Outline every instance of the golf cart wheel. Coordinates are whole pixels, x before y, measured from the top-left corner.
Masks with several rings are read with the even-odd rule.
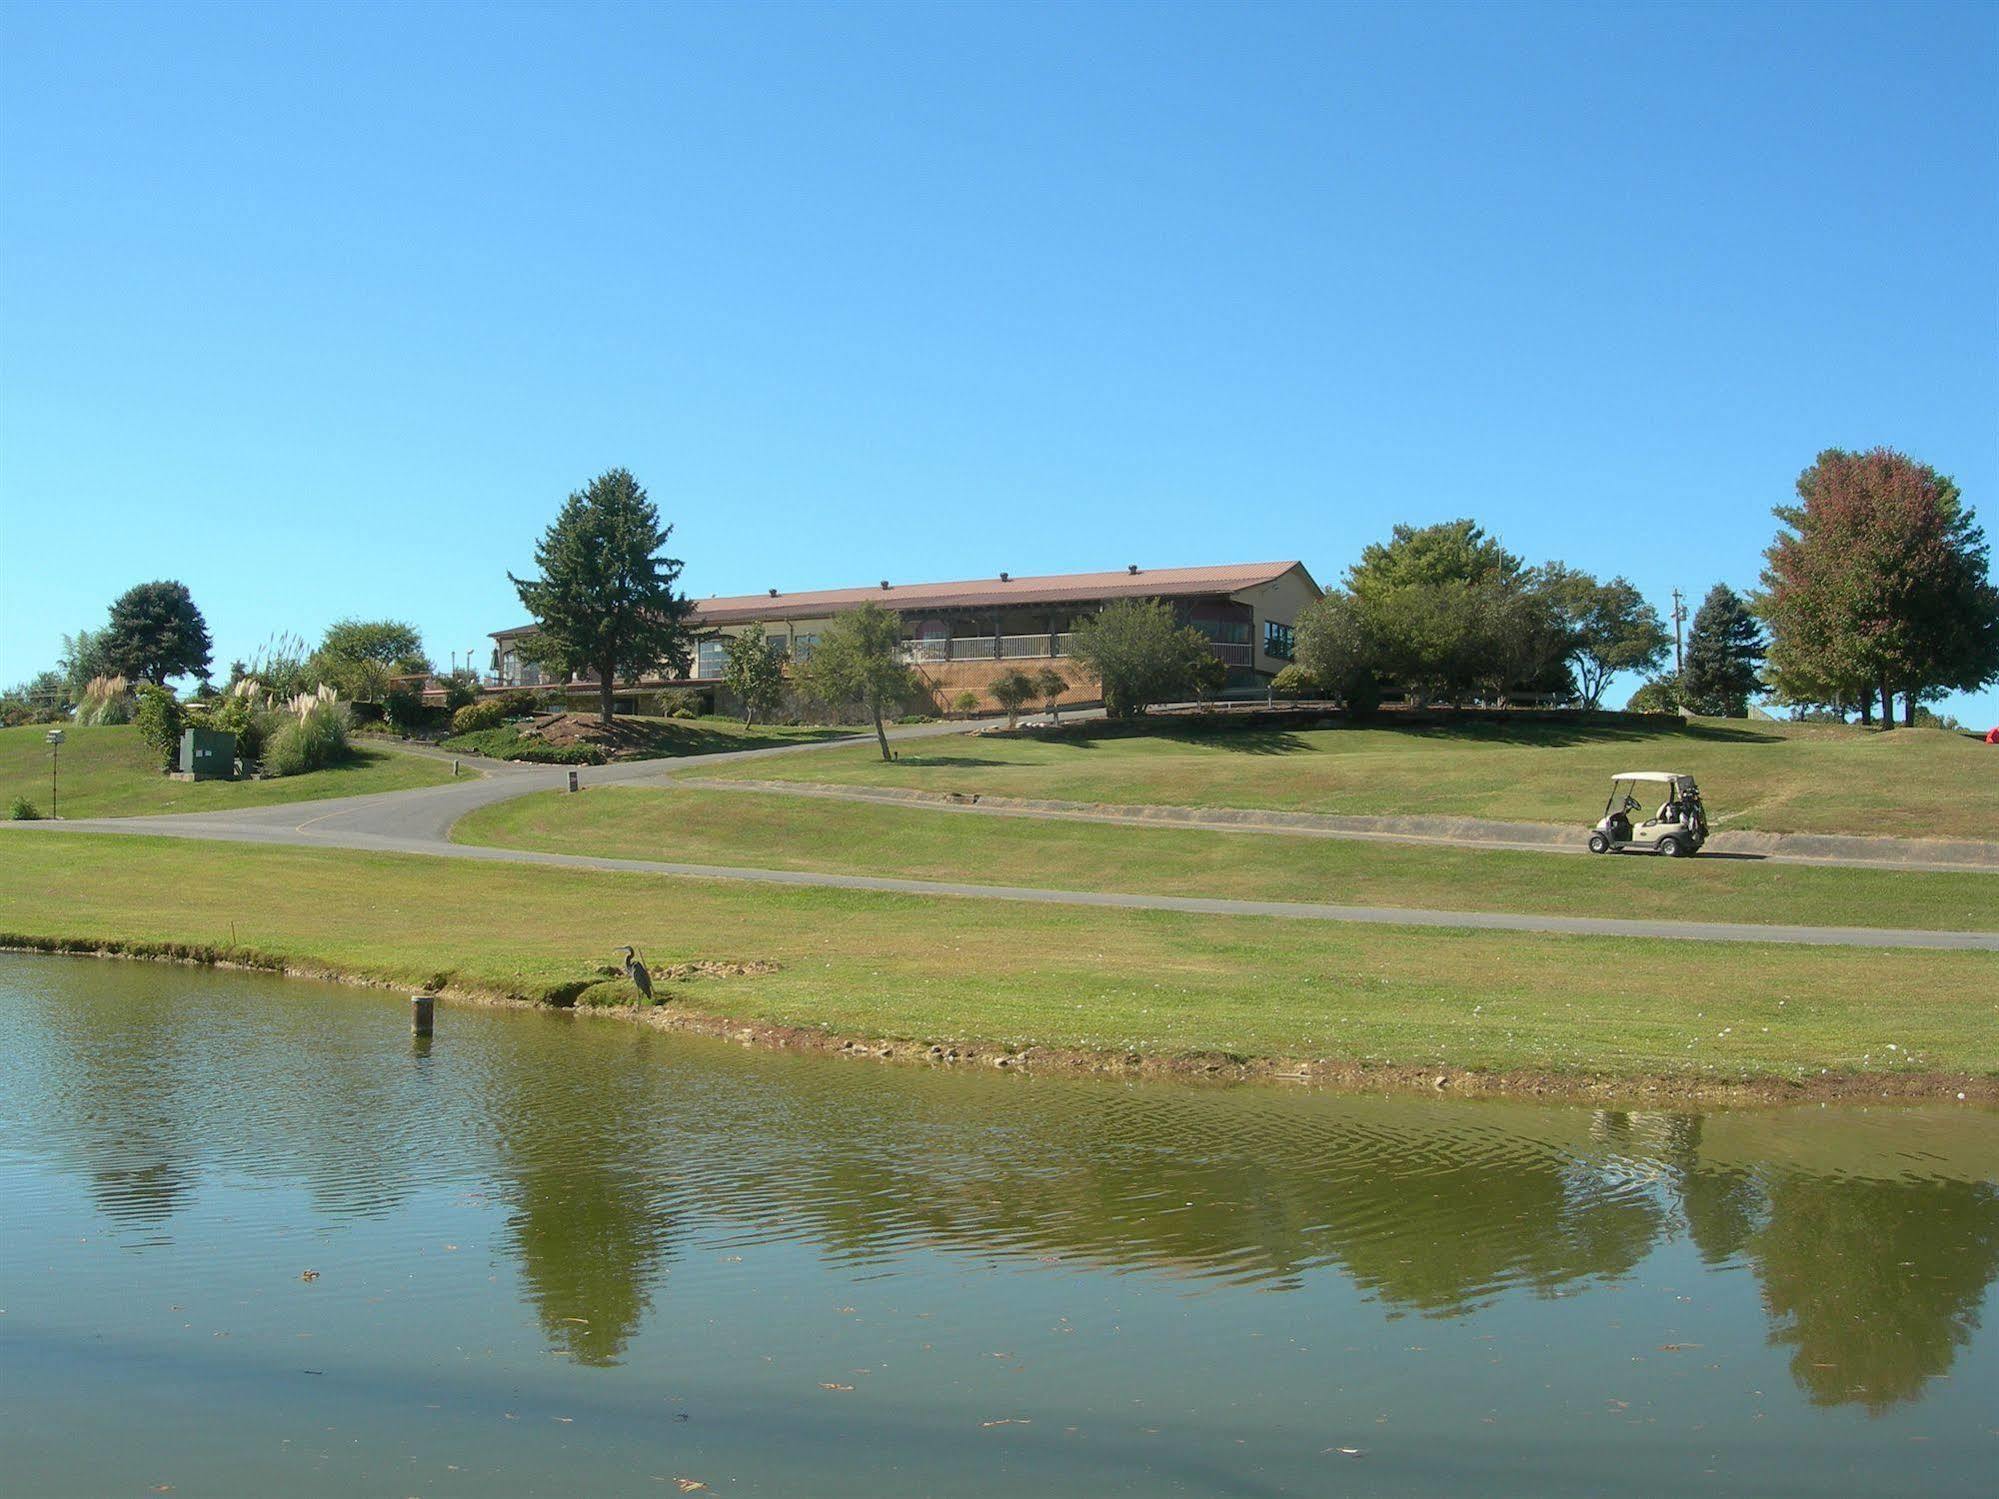
[[[1659,852],[1663,855],[1670,858],[1677,858],[1683,856],[1686,852],[1686,848],[1682,841],[1676,837],[1669,836],[1661,839],[1658,845]]]
[[[1610,841],[1602,832],[1593,832],[1590,836],[1588,842],[1589,851],[1594,854],[1603,854],[1610,851]]]

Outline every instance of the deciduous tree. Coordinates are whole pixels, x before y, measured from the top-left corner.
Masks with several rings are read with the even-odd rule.
[[[1005,714],[1008,729],[1015,727],[1020,710],[1034,698],[1036,693],[1036,679],[1018,670],[1003,673],[990,684],[988,691]]]
[[[1114,718],[1137,718],[1152,704],[1193,697],[1211,681],[1209,662],[1220,663],[1210,641],[1196,629],[1180,625],[1171,607],[1158,600],[1127,599],[1110,602],[1097,614],[1077,622],[1072,632],[1071,657],[1100,684],[1107,715]]]
[[[166,580],[135,585],[113,603],[102,643],[103,653],[116,673],[162,685],[174,676],[203,673],[210,665],[211,642],[206,625],[187,588],[177,581]]]
[[[1844,705],[1880,694],[1885,725],[1892,723],[1892,692],[1905,693],[1905,721],[1913,722],[1918,701],[1952,690],[1976,690],[1999,677],[1999,595],[1990,583],[1988,542],[1952,479],[1887,447],[1861,453],[1827,449],[1798,478],[1798,503],[1774,511],[1784,527],[1766,551],[1759,609],[1772,628],[1771,670],[1779,692],[1789,701]]]
[[[1625,671],[1649,673],[1663,663],[1671,640],[1656,611],[1628,581],[1620,576],[1603,583],[1588,573],[1556,562],[1541,569],[1538,587],[1555,612],[1569,643],[1568,657],[1584,708],[1598,709],[1610,677]]]
[[[594,672],[600,691],[600,719],[608,725],[613,719],[615,683],[621,672],[634,677],[667,664],[684,671],[688,655],[687,617],[692,603],[673,589],[684,564],[662,553],[673,528],[663,525],[645,490],[627,469],[616,468],[594,479],[586,489],[571,494],[535,549],[540,576],[526,580],[508,575],[539,628],[523,648],[533,659],[559,673]]]
[[[759,715],[768,715],[782,703],[785,689],[784,662],[787,654],[782,642],[770,640],[760,620],[740,634],[728,639],[724,647],[723,685],[735,695],[741,705],[745,727],[749,727]]]
[[[1068,678],[1055,668],[1043,665],[1035,674],[1036,695],[1043,699],[1044,705],[1054,718],[1059,720],[1060,698],[1071,687]]]
[[[810,695],[832,705],[859,705],[871,718],[884,762],[892,758],[885,732],[884,715],[911,694],[914,682],[902,654],[903,629],[901,616],[870,601],[853,610],[836,616],[822,631],[812,654],[800,669],[801,683]]]

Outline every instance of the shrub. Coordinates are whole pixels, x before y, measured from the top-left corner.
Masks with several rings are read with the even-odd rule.
[[[477,677],[468,670],[460,669],[445,677],[442,682],[445,710],[454,713],[479,701],[479,690]]]
[[[41,820],[42,815],[34,802],[25,795],[18,795],[11,804],[10,815],[12,820],[18,821]]]
[[[119,675],[94,677],[85,688],[82,701],[77,709],[76,722],[81,726],[121,725],[131,722],[134,706],[127,677]]]
[[[669,689],[660,694],[660,711],[662,716],[674,719],[693,719],[699,717],[702,702],[700,694],[690,689]]]
[[[980,704],[980,698],[976,692],[970,690],[960,691],[952,704],[957,711],[964,714],[970,714],[976,712]]]
[[[505,719],[530,716],[540,710],[540,696],[536,691],[525,689],[517,689],[501,694],[497,700],[503,705]]]
[[[451,724],[454,734],[462,735],[500,727],[506,717],[505,704],[497,698],[460,705],[453,714]]]
[[[134,720],[145,743],[152,749],[161,768],[168,771],[176,765],[182,731],[183,713],[178,699],[167,689],[148,683],[139,686]]]
[[[425,723],[427,716],[420,685],[406,681],[397,681],[389,686],[383,695],[382,700],[385,717],[392,726],[404,734],[416,732]]]
[[[1275,696],[1296,699],[1317,699],[1325,696],[1323,689],[1312,675],[1294,663],[1281,669],[1272,679],[1271,690]]]
[[[225,696],[187,709],[186,723],[235,735],[237,755],[248,763],[260,758],[267,725],[267,712],[258,708],[249,697],[233,692]]]
[[[349,718],[346,705],[326,697],[302,698],[296,700],[278,728],[270,734],[264,748],[263,769],[265,776],[280,777],[301,774],[327,767],[345,758],[349,752],[348,734]]]
[[[450,737],[443,741],[444,748],[484,755],[492,758],[561,765],[600,765],[607,762],[605,752],[598,746],[586,744],[553,745],[524,734],[510,725]]]
[[[1627,705],[1628,711],[1650,713],[1680,713],[1684,706],[1684,697],[1679,681],[1674,677],[1663,676],[1646,681],[1632,696]]]

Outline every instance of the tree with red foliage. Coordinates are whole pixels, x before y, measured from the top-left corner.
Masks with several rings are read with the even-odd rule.
[[[1767,550],[1758,608],[1773,632],[1768,671],[1780,694],[1790,701],[1860,706],[1865,722],[1878,691],[1885,726],[1893,726],[1893,692],[1905,694],[1905,722],[1913,723],[1916,703],[1952,690],[1974,691],[1999,677],[1999,594],[1990,581],[1987,539],[1951,478],[1884,446],[1865,453],[1826,449],[1797,480],[1799,503],[1774,509],[1784,527]]]

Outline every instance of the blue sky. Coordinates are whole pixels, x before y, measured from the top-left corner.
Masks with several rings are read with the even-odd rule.
[[[632,467],[670,518],[691,593],[1299,556],[1326,582],[1393,523],[1475,515],[1518,553],[1628,575],[1652,596],[1754,584],[1775,505],[1821,447],[1893,444],[1953,474],[1999,536],[1999,11],[1990,5],[1649,6],[86,6],[9,4],[0,23],[0,682],[32,673],[130,582],[172,575],[194,589],[225,663],[283,629],[311,638],[341,614],[409,617],[441,663],[522,616],[508,583],[566,493],[613,464]],[[1999,693],[1950,705],[1969,720],[1999,720]]]

